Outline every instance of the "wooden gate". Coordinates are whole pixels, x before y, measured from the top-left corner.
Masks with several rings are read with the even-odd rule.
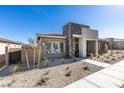
[[[21,50],[17,51],[11,52],[9,54],[9,64],[15,64],[19,62],[20,60],[21,62]]]

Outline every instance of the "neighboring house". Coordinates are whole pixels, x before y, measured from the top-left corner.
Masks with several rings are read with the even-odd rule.
[[[116,50],[121,50],[119,49],[124,50],[124,39],[112,38],[106,38],[107,43],[108,41],[108,46],[113,49]]]
[[[18,42],[13,41],[11,40],[0,38],[0,65],[2,65],[9,64],[7,60],[8,59],[7,56],[8,53],[16,51],[20,49],[21,48],[21,44]]]
[[[74,57],[72,56],[81,57],[86,57],[90,55],[90,53],[94,54],[94,55],[98,54],[98,31],[96,30],[91,29],[90,26],[86,25],[80,24],[70,22],[65,25],[64,24],[63,30],[63,34],[37,34],[37,39],[38,45],[42,47],[42,55],[43,57],[52,58],[69,57]]]
[[[99,54],[102,54],[107,52],[107,50],[111,48],[109,45],[109,40],[104,38],[99,38],[98,43],[98,48]]]

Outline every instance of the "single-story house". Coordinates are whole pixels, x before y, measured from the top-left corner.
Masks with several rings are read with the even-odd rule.
[[[99,52],[103,52],[104,51],[105,53],[105,44],[107,44],[109,51],[110,49],[117,50],[124,50],[124,39],[114,38],[99,38],[99,46],[100,44],[99,48]]]
[[[63,34],[37,34],[37,40],[38,46],[41,46],[42,48],[42,55],[43,57],[52,58],[69,57],[74,57],[72,56],[79,57],[86,57],[90,55],[90,53],[94,54],[94,55],[98,54],[98,30],[91,29],[90,26],[82,24],[79,24],[70,22],[68,23],[67,24],[63,26]]]
[[[82,24],[80,24],[69,22],[63,26],[63,34],[37,34],[37,40],[38,46],[41,46],[42,48],[42,56],[44,57],[51,58],[68,57],[74,57],[72,56],[79,57],[85,57],[90,56],[91,52],[94,55],[106,53],[108,49],[116,49],[114,50],[124,49],[124,39],[110,38],[99,38],[98,35],[98,30],[91,29],[90,26]]]
[[[8,62],[8,53],[16,51],[20,49],[21,49],[21,43],[10,40],[2,38],[0,38],[0,65],[2,66],[6,64],[10,64]]]

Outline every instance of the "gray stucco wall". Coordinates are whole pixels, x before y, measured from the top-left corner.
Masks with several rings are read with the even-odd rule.
[[[90,41],[95,41],[96,45],[95,43],[96,47],[95,45],[96,49],[95,47],[96,51],[96,55],[98,52],[98,31],[97,30],[93,30],[88,28],[83,28],[81,29],[82,33],[82,37],[80,39],[80,44],[79,49],[80,51],[79,52],[80,56],[85,57],[87,56],[87,43],[88,39]]]

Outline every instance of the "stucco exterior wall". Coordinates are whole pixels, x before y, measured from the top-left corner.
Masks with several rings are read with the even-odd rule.
[[[7,65],[8,63],[8,54],[9,52],[13,52],[19,50],[21,50],[21,45],[8,43],[4,42],[0,42],[0,63],[5,62],[6,62]]]
[[[0,55],[5,54],[5,50],[6,44],[4,43],[0,43]]]
[[[119,49],[117,50],[121,49],[124,50],[124,41],[115,41],[117,42],[113,42],[113,49]]]
[[[98,31],[89,29],[90,28],[81,28],[81,30],[82,34],[81,32],[82,36],[80,39],[80,42],[79,51],[80,49],[79,53],[81,57],[86,57],[87,55],[87,40],[94,41],[95,39],[96,43],[96,54],[98,54]]]
[[[5,43],[1,43],[0,41],[0,63],[6,62],[5,61],[5,52],[6,54],[5,50],[6,44]]]

